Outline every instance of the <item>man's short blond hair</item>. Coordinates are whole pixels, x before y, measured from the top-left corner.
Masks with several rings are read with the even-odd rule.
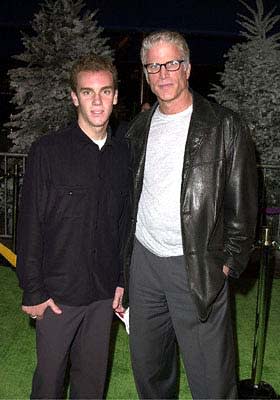
[[[114,89],[116,90],[118,85],[118,81],[117,70],[112,61],[110,57],[94,54],[96,53],[91,53],[86,55],[79,58],[74,64],[71,70],[70,77],[70,86],[72,91],[76,93],[77,89],[77,77],[79,72],[86,71],[96,72],[99,71],[107,71],[112,73]]]

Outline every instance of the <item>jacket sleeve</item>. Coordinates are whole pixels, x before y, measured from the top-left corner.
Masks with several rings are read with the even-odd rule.
[[[44,159],[40,145],[32,144],[27,161],[20,201],[19,213],[17,231],[17,266],[16,270],[20,286],[23,290],[23,305],[35,305],[46,301],[49,297],[44,285],[43,273],[42,268],[43,260],[44,232],[43,234],[44,212],[47,199],[47,177],[46,179],[47,164]]]
[[[224,202],[225,206],[224,213],[224,232],[225,244],[224,248],[225,256],[225,263],[230,269],[230,275],[237,278],[245,268],[249,259],[251,247],[255,238],[255,230],[257,218],[257,172],[254,145],[250,135],[249,128],[238,119],[233,118],[232,123],[232,127],[228,126],[228,132],[232,131],[230,135],[233,138],[229,142],[227,150],[227,178]]]
[[[131,222],[132,193],[132,157],[131,148],[128,141],[126,139],[127,151],[128,157],[127,158],[126,185],[128,189],[126,198],[125,199],[122,211],[119,222],[119,231],[120,245],[119,249],[120,255],[120,273],[119,277],[118,286],[124,287],[124,256],[125,248],[127,244],[129,227]]]

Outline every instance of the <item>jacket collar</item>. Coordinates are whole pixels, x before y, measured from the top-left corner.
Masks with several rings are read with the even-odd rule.
[[[197,93],[191,90],[193,98],[193,110],[191,118],[186,147],[185,154],[185,160],[184,164],[191,162],[202,143],[204,138],[208,134],[211,129],[211,126],[215,126],[216,117],[208,100],[203,97]]]
[[[85,146],[92,145],[93,141],[85,134],[79,126],[77,122],[75,122],[72,127],[72,140],[74,144],[82,147]],[[107,130],[107,138],[104,146],[110,145],[110,146],[114,144],[114,142],[112,139],[112,131],[110,127],[108,125]]]
[[[195,92],[191,90],[193,98],[193,108],[185,151],[184,162],[184,170],[186,171],[191,164],[205,137],[207,135],[211,132],[211,127],[217,123],[217,119],[213,107],[209,101]],[[135,119],[131,124],[130,128],[125,136],[133,142],[133,154],[137,167],[137,174],[140,183],[143,176],[147,142],[152,118],[155,111],[158,106],[158,102],[156,102],[150,110],[146,112],[139,113]]]
[[[208,133],[212,126],[216,125],[216,116],[211,105],[208,100],[203,97],[191,89],[193,100],[193,108],[188,135],[185,159],[193,159],[194,155],[199,148],[204,138]],[[134,132],[139,137],[133,139],[138,143],[138,145],[146,147],[151,122],[153,115],[159,104],[156,102],[149,111],[141,113],[132,125],[132,129],[128,131],[127,136],[129,138],[134,136]],[[140,138],[137,127],[138,123],[143,133]]]

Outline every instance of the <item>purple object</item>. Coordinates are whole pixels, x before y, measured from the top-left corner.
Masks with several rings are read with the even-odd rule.
[[[276,215],[280,214],[280,207],[270,207],[266,208],[262,208],[261,210],[264,214],[269,215]]]

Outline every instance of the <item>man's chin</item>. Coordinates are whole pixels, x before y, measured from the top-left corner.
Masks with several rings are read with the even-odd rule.
[[[173,100],[174,100],[174,96],[172,95],[164,95],[160,96],[157,96],[159,100],[159,101],[164,102],[169,102]]]
[[[98,128],[101,127],[105,126],[107,122],[108,121],[103,121],[93,120],[95,121],[91,121],[91,125]]]

